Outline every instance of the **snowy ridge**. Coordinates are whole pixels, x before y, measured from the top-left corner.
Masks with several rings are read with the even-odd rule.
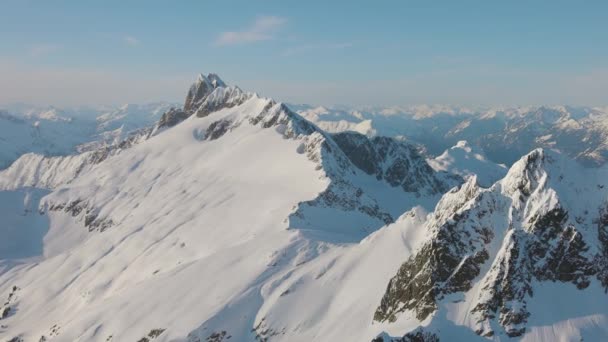
[[[111,145],[102,145],[94,150],[72,155],[64,156],[51,157],[33,153],[24,154],[6,169],[0,171],[0,190],[15,190],[24,187],[29,187],[41,189],[54,189],[62,185],[70,182],[111,156],[119,153],[135,144],[139,143],[147,139],[151,133],[151,129],[143,129],[131,133],[127,138]]]
[[[523,155],[536,148],[558,149],[567,155],[590,166],[597,166],[605,164],[608,153],[608,112],[605,107],[537,106],[498,108],[465,108],[453,106],[426,106],[375,108],[338,108],[299,106],[299,113],[322,128],[332,132],[358,130],[358,124],[374,128],[368,134],[397,137],[405,136],[417,143],[424,145],[432,155],[438,155],[461,140],[466,140],[472,145],[481,147],[489,159],[497,163],[511,165]]]
[[[22,156],[7,169],[0,172],[0,189],[5,190],[13,190],[25,187],[29,187],[51,189],[75,179],[81,172],[83,167],[86,163],[89,153],[79,155],[63,157],[47,157],[33,153],[29,153]]]
[[[0,307],[0,339],[16,341],[145,341],[149,342],[306,341],[407,341],[604,340],[608,334],[608,316],[605,290],[608,286],[608,168],[585,168],[558,152],[536,148],[506,169],[490,162],[480,149],[461,141],[434,160],[427,160],[409,140],[353,131],[349,114],[364,120],[366,112],[333,113],[323,108],[307,115],[342,117],[348,130],[328,132],[283,104],[226,84],[216,74],[200,75],[189,90],[183,106],[167,109],[156,123],[112,143],[69,157],[46,157],[28,153],[0,174],[0,196],[13,204],[1,213],[11,223],[0,227],[7,242],[0,243],[0,296],[7,298]],[[477,123],[461,121],[466,109],[423,107],[411,120],[434,119],[443,126],[465,131]],[[563,120],[565,111],[543,109],[534,115],[566,129],[575,126]],[[516,113],[488,112],[484,120],[528,118],[530,108]],[[400,116],[397,108],[382,110],[385,123]],[[576,121],[588,115],[564,109]],[[384,126],[375,121],[373,130]]]
[[[69,109],[47,108],[15,107],[8,111],[0,109],[0,169],[5,168],[25,153],[35,153],[50,156],[62,156],[99,149],[106,146],[118,144],[140,129],[154,124],[163,112],[170,108],[172,104],[164,103],[151,103],[143,105],[125,105],[120,107]]]
[[[504,165],[495,164],[487,159],[483,151],[479,148],[475,146],[471,146],[467,141],[459,141],[458,143],[436,158],[428,160],[429,165],[436,171],[442,171],[461,176],[465,178],[476,176],[477,180],[481,186],[488,187],[506,175],[507,169]]]
[[[30,155],[2,174],[14,180],[13,188],[23,185],[56,187],[54,191],[40,200],[39,210],[48,216],[48,233],[40,238],[43,247],[38,253],[35,268],[26,260],[8,258],[0,261],[7,268],[0,276],[0,295],[9,295],[17,285],[19,296],[8,305],[11,314],[1,322],[0,337],[26,340],[93,341],[153,339],[157,341],[251,340],[269,338],[286,341],[319,339],[319,330],[337,339],[342,333],[334,329],[336,318],[349,311],[358,322],[369,322],[381,291],[365,299],[355,311],[342,307],[335,292],[343,285],[350,288],[370,274],[376,274],[375,284],[385,283],[402,258],[396,258],[382,267],[375,266],[383,257],[382,251],[392,250],[397,255],[407,256],[416,235],[413,230],[426,214],[420,207],[399,218],[402,213],[419,204],[432,208],[447,186],[445,174],[436,174],[414,148],[405,142],[382,138],[369,139],[361,134],[328,134],[289,109],[286,105],[226,85],[217,77],[201,76],[186,98],[194,105],[171,111],[186,113],[162,128],[160,123],[125,147],[89,163],[90,152],[71,158],[52,160]],[[283,303],[290,298],[308,301],[312,310],[287,320]],[[304,294],[318,290],[322,283],[313,279],[334,279],[333,274],[343,274],[344,281],[333,280],[322,299],[312,300]],[[377,327],[361,324],[351,335],[369,340],[379,332]],[[324,320],[311,321],[333,296],[337,305]],[[369,235],[388,223],[395,222],[392,228]],[[376,240],[385,247],[376,251],[372,246]],[[59,170],[66,167],[75,170],[60,175]],[[401,237],[407,231],[413,240],[406,241]],[[356,266],[366,260],[364,269]]]
[[[605,188],[608,169],[586,169],[556,152],[538,149],[525,156],[513,165],[505,178],[487,190],[477,186],[474,177],[458,189],[450,192],[443,197],[425,227],[429,234],[427,241],[401,267],[395,277],[391,280],[375,316],[378,321],[394,321],[407,310],[431,327],[438,327],[433,321],[447,315],[452,324],[467,326],[478,335],[500,339],[502,334],[511,337],[538,338],[540,328],[536,326],[544,314],[542,306],[532,304],[548,282],[565,284],[559,289],[575,296],[588,289],[593,293],[608,286],[606,274],[608,242],[605,231],[607,196]],[[568,330],[554,330],[553,335],[543,336],[543,340],[562,338],[575,339],[585,335],[586,326],[570,326]],[[588,315],[596,315],[605,321],[608,313],[593,304]],[[572,310],[565,304],[560,310]]]

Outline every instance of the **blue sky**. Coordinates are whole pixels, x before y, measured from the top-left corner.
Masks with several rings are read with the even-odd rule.
[[[473,105],[570,104],[608,105],[608,1],[596,1],[257,1],[5,1],[0,4],[0,103],[22,102],[59,105],[104,104],[163,100],[180,101],[198,72],[216,72],[228,82],[282,101],[319,104],[396,105],[428,103]]]

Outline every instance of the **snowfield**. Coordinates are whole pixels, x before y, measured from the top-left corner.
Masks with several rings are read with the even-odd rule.
[[[308,121],[282,104],[227,85],[216,75],[201,75],[191,88],[182,109],[166,110],[155,124],[111,146],[94,146],[82,153],[62,157],[26,153],[0,173],[1,216],[6,219],[0,225],[0,298],[0,341],[184,341],[436,341],[600,341],[608,338],[607,254],[608,220],[606,179],[608,168],[587,169],[557,152],[538,149],[526,155],[508,168],[491,162],[480,149],[462,141],[435,158],[426,158],[408,140],[379,137],[371,122],[352,123],[343,117],[332,129]],[[302,116],[328,116],[325,110],[309,111]]]

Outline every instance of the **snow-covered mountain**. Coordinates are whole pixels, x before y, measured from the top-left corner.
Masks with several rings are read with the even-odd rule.
[[[604,340],[608,335],[606,300],[608,253],[606,167],[586,168],[556,151],[536,149],[508,168],[493,163],[472,143],[459,142],[436,158],[428,159],[409,138],[385,136],[346,119],[337,125],[316,125],[284,104],[226,84],[216,74],[200,75],[188,92],[183,106],[165,110],[154,125],[139,128],[119,141],[65,157],[26,153],[0,174],[0,200],[7,203],[0,212],[8,221],[0,226],[0,296],[7,298],[0,307],[0,341],[186,341],[417,341]],[[429,108],[411,120],[423,120],[435,116]],[[464,110],[449,115],[461,118]]]
[[[302,116],[329,131],[335,132],[349,130],[363,132],[367,134],[398,137],[404,136],[425,146],[431,154],[438,155],[459,141],[464,140],[483,149],[490,160],[502,164],[510,165],[522,156],[535,148],[557,149],[569,156],[591,166],[603,165],[608,159],[608,108],[556,106],[497,108],[468,108],[444,106],[422,106],[354,109],[318,107],[299,105],[298,111]]]
[[[0,174],[0,184],[4,190],[48,188],[54,191],[40,200],[39,211],[48,217],[48,233],[31,235],[42,248],[26,260],[7,254],[1,262],[4,270],[0,276],[0,292],[10,296],[0,336],[8,338],[72,340],[136,340],[140,338],[163,340],[220,340],[230,335],[237,341],[281,335],[284,340],[308,339],[317,334],[314,324],[307,329],[293,321],[273,329],[274,304],[293,290],[291,274],[305,268],[305,264],[322,256],[347,250],[378,229],[397,220],[402,213],[420,204],[429,211],[448,188],[462,181],[460,177],[433,170],[415,147],[403,141],[379,137],[371,138],[355,133],[329,134],[300,117],[283,104],[225,85],[216,75],[200,76],[189,92],[184,108],[167,111],[155,126],[129,144],[101,158],[92,158],[99,150],[65,157],[24,156]],[[365,334],[371,339],[376,333],[371,329]]]
[[[605,340],[608,333],[607,289],[608,241],[606,231],[608,196],[606,185],[607,168],[585,168],[555,152],[537,149],[516,162],[505,177],[488,189],[479,188],[474,177],[459,188],[452,190],[443,197],[424,226],[426,233],[425,240],[400,268],[391,280],[374,317],[378,321],[395,321],[412,317],[427,325],[426,334],[449,337],[449,331],[467,327],[478,335],[495,340],[517,337],[532,341],[554,341]]]
[[[488,187],[506,175],[507,169],[504,165],[498,164],[488,160],[482,150],[476,146],[472,146],[466,141],[459,141],[458,143],[435,158],[427,160],[431,167],[437,171],[443,171],[462,176],[463,178],[476,177],[478,182],[481,186]]]
[[[143,105],[126,105],[119,107],[61,109],[52,107],[46,108],[40,108],[21,105],[9,107],[10,111],[0,109],[0,169],[5,168],[22,155],[29,152],[53,156],[66,155],[93,149],[119,142],[124,139],[134,131],[154,124],[164,112],[174,105],[167,103],[152,103]]]

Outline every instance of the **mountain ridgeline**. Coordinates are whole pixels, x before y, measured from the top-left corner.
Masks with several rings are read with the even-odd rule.
[[[509,338],[524,335],[529,317],[544,314],[530,309],[526,303],[540,290],[538,283],[557,282],[569,284],[583,292],[594,280],[607,291],[608,246],[606,214],[608,206],[605,169],[586,169],[554,152],[538,149],[525,156],[513,165],[506,177],[488,189],[479,188],[474,178],[444,195],[424,228],[428,233],[427,241],[400,268],[390,282],[374,317],[378,321],[394,321],[404,310],[412,310],[420,321],[425,320],[439,308],[439,303],[454,293],[469,293],[466,307],[476,333],[489,338],[503,331]]]
[[[8,298],[0,309],[0,341],[145,341],[149,342],[314,341],[435,342],[439,341],[602,340],[608,336],[608,167],[587,168],[558,152],[538,147],[506,167],[492,162],[479,147],[462,140],[435,158],[427,156],[423,147],[398,134],[382,135],[372,129],[373,120],[364,124],[341,121],[337,130],[316,114],[293,111],[290,106],[225,83],[217,74],[200,75],[188,91],[183,105],[165,108],[155,123],[120,133],[111,143],[91,144],[80,153],[62,156],[25,153],[0,174],[0,199],[13,202],[0,210],[7,223],[0,231],[9,241],[0,243],[0,295]],[[466,124],[459,128],[472,134]]]
[[[443,172],[435,172],[426,162],[417,147],[406,142],[386,137],[370,137],[354,132],[328,134],[303,118],[283,104],[270,99],[261,99],[265,104],[259,113],[248,113],[247,117],[241,117],[232,119],[222,118],[211,123],[206,132],[201,133],[200,139],[215,140],[242,124],[259,125],[264,128],[274,128],[286,138],[301,140],[303,144],[298,153],[305,153],[311,161],[315,162],[329,180],[329,187],[315,199],[301,203],[290,217],[291,226],[300,228],[336,230],[336,239],[361,239],[372,231],[392,222],[405,210],[412,207],[412,199],[406,198],[436,197],[463,180],[460,176]],[[214,112],[236,107],[253,98],[259,98],[256,94],[244,92],[237,86],[228,86],[215,74],[204,75],[200,74],[188,92],[183,109],[171,109],[162,116],[152,134],[156,134],[164,128],[171,127],[192,116],[199,118],[205,117]],[[341,216],[353,214],[365,217],[357,223],[351,223],[350,232],[340,231],[343,226]],[[403,203],[391,205],[396,209],[386,209],[386,202],[395,200],[394,194],[385,194],[381,188],[387,188],[390,193],[400,192],[396,196],[403,199]],[[329,220],[317,213],[328,209],[332,210],[333,219]],[[370,181],[375,183],[374,194],[364,191]]]

